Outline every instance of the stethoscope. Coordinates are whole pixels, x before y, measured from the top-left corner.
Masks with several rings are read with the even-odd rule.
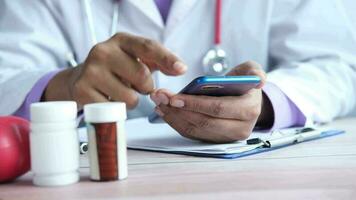
[[[226,73],[229,68],[228,63],[229,65],[226,53],[221,47],[221,21],[222,9],[221,0],[216,0],[215,10],[214,29],[214,45],[206,54],[203,58],[202,62],[204,69],[204,73],[208,75],[222,75]]]
[[[228,69],[228,61],[226,53],[221,47],[221,19],[222,11],[221,0],[216,0],[214,19],[214,37],[213,46],[206,54],[202,60],[205,75],[222,75],[226,73]],[[87,17],[88,29],[90,34],[91,42],[93,46],[97,44],[97,36],[96,34],[91,5],[91,0],[83,0],[85,11],[86,19]],[[117,31],[118,22],[119,14],[119,1],[115,1],[113,8],[113,13],[111,27],[110,32],[110,36],[113,36]],[[77,62],[75,61],[73,53],[67,53],[67,60],[72,67],[77,66]]]

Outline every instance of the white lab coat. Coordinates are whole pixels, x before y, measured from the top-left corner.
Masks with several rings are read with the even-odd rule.
[[[276,85],[291,99],[309,119],[319,122],[325,122],[346,114],[354,107],[356,99],[356,75],[355,71],[356,35],[352,30],[350,21],[345,15],[343,2],[338,0],[223,0],[222,29],[222,47],[228,55],[232,67],[248,60],[254,60],[260,63],[268,73],[268,80]],[[87,20],[84,9],[83,0],[1,0],[0,8],[0,115],[11,114],[19,108],[28,93],[39,78],[50,71],[67,66],[66,55],[70,50],[75,53],[78,62],[83,62],[92,46]],[[147,37],[159,41],[179,56],[189,67],[188,73],[179,77],[168,77],[160,73],[155,74],[156,85],[177,92],[195,77],[203,74],[202,57],[212,46],[213,36],[215,0],[174,0],[165,26],[153,0],[120,0],[118,32],[127,32]],[[95,29],[99,42],[109,39],[113,8],[113,0],[98,0],[92,2]],[[132,117],[146,115],[152,111],[153,105],[146,97],[141,97],[138,108],[128,114]]]

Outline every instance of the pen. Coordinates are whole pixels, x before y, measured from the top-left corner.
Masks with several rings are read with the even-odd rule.
[[[312,128],[307,127],[307,128],[298,129],[291,135],[283,136],[275,139],[267,140],[265,141],[259,138],[253,138],[246,141],[247,144],[249,145],[263,143],[262,147],[267,148],[278,147],[301,142],[314,139],[320,137],[324,131],[320,130],[316,130]]]

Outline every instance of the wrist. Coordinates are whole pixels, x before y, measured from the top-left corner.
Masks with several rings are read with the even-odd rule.
[[[256,127],[263,128],[270,128],[273,126],[274,120],[274,112],[272,104],[270,100],[264,92],[262,92],[262,95],[261,112],[257,121],[256,126]]]
[[[71,83],[70,79],[73,69],[74,68],[69,68],[67,69],[62,71],[56,74],[48,83],[42,95],[41,101],[57,101],[72,100],[69,88]]]

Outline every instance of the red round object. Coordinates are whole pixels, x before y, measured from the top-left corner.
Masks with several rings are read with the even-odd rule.
[[[30,159],[29,136],[29,132],[30,130],[28,121],[24,119],[18,117],[10,116],[4,116],[0,118],[0,183],[10,181],[27,172],[30,168]]]

